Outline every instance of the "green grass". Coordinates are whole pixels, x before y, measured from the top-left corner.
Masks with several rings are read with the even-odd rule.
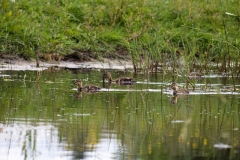
[[[73,0],[60,0],[56,1],[38,0],[29,1],[25,0],[14,1],[4,0],[0,3],[0,54],[16,54],[28,58],[33,58],[38,51],[42,55],[53,52],[63,55],[71,54],[73,50],[88,51],[100,57],[107,57],[113,55],[120,50],[126,50],[130,55],[134,64],[139,66],[139,59],[142,55],[151,64],[153,59],[163,63],[168,59],[176,60],[180,55],[184,57],[187,63],[187,67],[191,68],[197,64],[202,68],[207,69],[206,63],[214,61],[221,64],[223,70],[230,66],[230,61],[235,62],[234,69],[236,70],[239,57],[240,39],[240,2],[237,0],[225,1],[219,0],[213,1],[205,0],[201,1],[193,0],[179,0],[175,1],[171,0],[167,1],[163,0],[122,0],[118,1],[110,0],[85,0],[81,1]]]

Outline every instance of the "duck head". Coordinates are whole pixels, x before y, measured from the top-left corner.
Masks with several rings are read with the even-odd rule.
[[[174,81],[171,85],[171,87],[174,91],[178,90],[179,87],[178,86]]]
[[[78,89],[81,89],[82,87],[82,81],[77,79],[75,79],[73,83],[73,84],[78,86]]]
[[[104,72],[103,77],[103,81],[106,79],[108,79],[109,82],[113,81],[112,80],[111,74],[109,72],[105,71]]]

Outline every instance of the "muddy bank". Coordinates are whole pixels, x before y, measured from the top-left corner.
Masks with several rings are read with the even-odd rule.
[[[44,70],[52,66],[55,66],[69,68],[79,68],[106,69],[121,69],[119,70],[127,69],[131,69],[134,67],[129,59],[123,60],[124,59],[118,60],[109,59],[105,58],[100,61],[93,59],[90,60],[92,61],[79,61],[73,60],[71,61],[67,60],[58,62],[56,61],[52,62],[40,61],[40,66],[38,69],[36,66],[36,62],[33,60],[26,60],[20,57],[14,56],[10,56],[6,57],[1,57],[0,60],[0,70],[37,70],[39,71]]]

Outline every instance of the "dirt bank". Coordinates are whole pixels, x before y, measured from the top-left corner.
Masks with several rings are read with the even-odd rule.
[[[14,56],[10,55],[6,56],[7,55],[0,57],[0,70],[44,70],[48,68],[49,67],[54,66],[70,68],[86,68],[113,69],[121,69],[119,70],[128,69],[132,69],[133,67],[131,61],[128,59],[123,59],[119,60],[109,59],[105,58],[100,61],[93,59],[89,61],[82,61],[71,59],[65,59],[59,62],[56,61],[52,62],[48,62],[41,60],[40,63],[40,67],[38,68],[37,69],[35,60],[26,60],[18,56]]]

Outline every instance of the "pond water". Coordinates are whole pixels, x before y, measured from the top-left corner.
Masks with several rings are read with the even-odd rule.
[[[224,76],[206,76],[199,80],[190,80],[196,85],[196,89],[187,96],[172,97],[169,86],[173,78],[171,73],[165,75],[161,73],[147,75],[143,74],[124,73],[118,70],[109,70],[114,78],[122,76],[133,76],[137,81],[133,86],[122,86],[114,84],[110,86],[102,83],[102,70],[80,69],[63,69],[58,70],[32,71],[1,71],[0,76],[0,154],[0,160],[25,159],[95,159],[157,159],[176,159],[180,160],[193,159],[238,159],[240,148],[240,95],[238,91],[240,86],[236,85],[237,92],[232,92],[232,79]],[[104,87],[100,92],[92,94],[78,92],[77,87],[71,84],[76,77],[82,80],[84,84],[93,84]],[[182,88],[186,81],[184,77],[179,76],[174,79]],[[239,84],[239,78],[234,78],[235,83]]]

